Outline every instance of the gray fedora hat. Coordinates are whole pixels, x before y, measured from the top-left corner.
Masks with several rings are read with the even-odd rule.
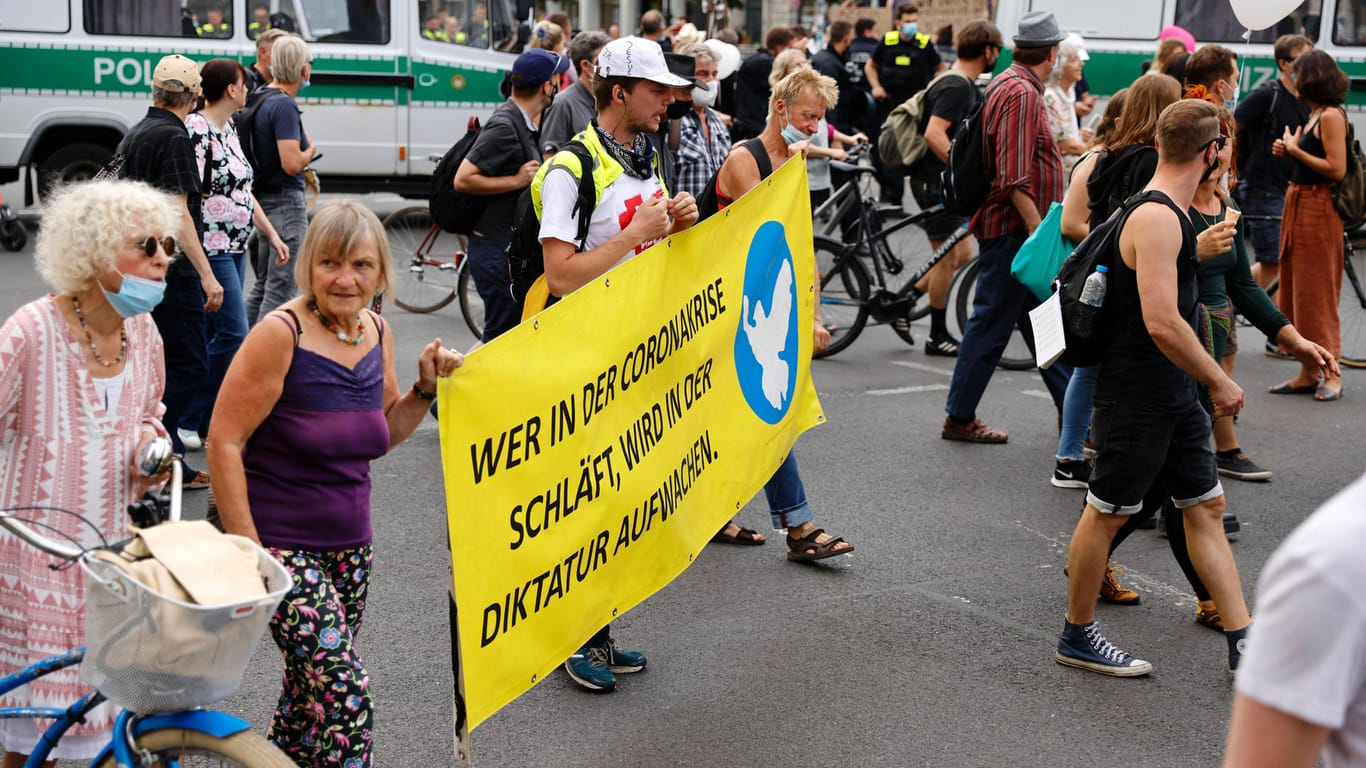
[[[1024,15],[1020,20],[1017,31],[1013,38],[1016,47],[1025,48],[1050,47],[1059,43],[1067,37],[1061,31],[1053,14],[1045,11],[1036,11]]]

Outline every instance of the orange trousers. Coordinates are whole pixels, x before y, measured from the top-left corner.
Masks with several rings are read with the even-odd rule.
[[[1278,303],[1281,310],[1302,336],[1324,346],[1336,357],[1341,357],[1339,302],[1344,272],[1343,223],[1331,204],[1331,184],[1301,185],[1292,183],[1288,185],[1282,217]]]

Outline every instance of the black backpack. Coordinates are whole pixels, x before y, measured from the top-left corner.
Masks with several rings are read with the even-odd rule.
[[[456,191],[454,185],[455,176],[461,164],[474,144],[480,129],[478,117],[471,116],[468,121],[466,134],[455,143],[443,156],[433,173],[429,194],[429,208],[433,219],[444,231],[466,235],[471,234],[486,207],[489,196],[473,195]]]
[[[1132,196],[1106,220],[1090,232],[1064,261],[1053,284],[1059,299],[1066,348],[1060,358],[1065,364],[1077,367],[1091,366],[1100,363],[1115,334],[1117,327],[1112,308],[1114,301],[1103,302],[1099,307],[1081,304],[1080,297],[1087,279],[1101,265],[1111,270],[1119,258],[1119,242],[1122,229],[1130,214],[1141,204],[1153,201],[1164,202],[1180,213],[1164,194],[1154,191],[1145,191]]]
[[[266,101],[282,92],[278,88],[262,87],[249,94],[245,105],[233,114],[232,119],[238,135],[238,139],[244,156],[251,166],[257,187],[266,185],[280,168],[277,151],[275,162],[268,167],[263,165],[257,156],[255,149],[255,128],[257,114]]]
[[[526,188],[518,197],[509,244],[506,249],[512,293],[519,307],[524,307],[529,288],[544,272],[543,249],[539,238],[540,221],[532,201],[531,188]],[[560,148],[559,152],[569,153],[579,159],[581,170],[578,187],[578,197],[574,209],[578,216],[577,242],[580,249],[585,244],[592,215],[598,202],[593,175],[595,161],[587,147],[577,139],[573,139]],[[555,300],[553,296],[548,304]]]
[[[697,201],[697,205],[699,213],[698,223],[717,213],[721,208],[716,189],[720,171],[720,167],[716,172],[712,174]],[[771,161],[761,139],[757,137],[744,141],[742,145],[754,158],[759,170],[761,180],[767,178],[772,172]]]
[[[994,159],[986,142],[982,116],[987,99],[983,97],[976,104],[959,123],[950,146],[947,164],[940,176],[944,206],[948,212],[961,216],[972,216],[982,206],[986,199],[995,176]]]

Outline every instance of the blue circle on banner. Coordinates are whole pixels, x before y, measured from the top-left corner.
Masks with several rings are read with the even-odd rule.
[[[793,261],[782,224],[774,220],[760,225],[752,239],[747,256],[741,305],[742,311],[734,347],[735,366],[741,390],[748,405],[759,418],[770,424],[778,424],[790,409],[796,383],[799,350],[797,298]]]

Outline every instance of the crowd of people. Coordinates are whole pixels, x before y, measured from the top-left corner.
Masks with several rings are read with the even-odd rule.
[[[1310,583],[1328,612],[1352,585],[1316,559],[1360,526],[1348,513],[1360,484],[1314,519],[1268,567],[1256,637],[1227,533],[1237,529],[1219,477],[1258,482],[1271,478],[1239,445],[1233,425],[1245,398],[1232,377],[1238,312],[1267,337],[1267,353],[1299,361],[1300,373],[1268,391],[1330,402],[1342,397],[1337,310],[1344,228],[1332,205],[1332,184],[1347,172],[1346,75],[1305,37],[1287,34],[1274,45],[1279,77],[1240,100],[1236,53],[1166,29],[1154,60],[1083,129],[1097,102],[1085,84],[1086,42],[1045,11],[1024,15],[1011,42],[1011,67],[995,73],[1006,42],[991,21],[971,21],[947,44],[919,31],[917,7],[902,3],[893,29],[834,21],[814,56],[804,28],[773,27],[754,54],[732,67],[733,42],[665,28],[662,14],[646,12],[637,37],[573,29],[564,13],[538,21],[506,77],[507,101],[492,112],[454,177],[455,190],[488,198],[467,247],[485,312],[484,343],[705,215],[700,199],[728,206],[793,157],[807,163],[813,207],[832,194],[831,162],[876,136],[889,112],[923,91],[927,157],[907,175],[877,164],[883,199],[931,207],[942,197],[938,179],[963,118],[979,111],[992,177],[985,203],[970,219],[939,211],[924,224],[934,246],[967,224],[981,260],[973,314],[956,342],[944,321],[949,281],[975,245],[966,239],[925,277],[932,313],[925,353],[956,358],[940,433],[945,440],[997,445],[1009,438],[977,415],[999,357],[1017,327],[1033,349],[1029,313],[1040,301],[1010,273],[1013,260],[1054,202],[1063,206],[1058,234],[1077,242],[1119,216],[1105,300],[1116,330],[1099,365],[1074,368],[1058,363],[1039,371],[1059,417],[1053,485],[1086,490],[1085,506],[1069,544],[1066,616],[1053,656],[1058,663],[1120,678],[1148,674],[1153,666],[1107,641],[1095,619],[1097,599],[1130,606],[1142,596],[1120,584],[1109,555],[1136,529],[1159,527],[1198,599],[1196,622],[1222,632],[1239,686],[1229,755],[1246,754],[1276,729],[1359,757],[1361,744],[1332,737],[1352,690],[1320,664],[1311,683],[1341,692],[1323,706],[1281,663],[1316,616],[1286,585]],[[49,201],[35,257],[54,293],[23,307],[5,323],[0,341],[18,362],[0,371],[1,436],[5,502],[86,508],[95,497],[109,513],[93,521],[109,540],[122,537],[121,509],[152,482],[127,461],[146,440],[166,435],[181,455],[203,448],[208,466],[189,470],[189,489],[212,486],[223,528],[261,543],[289,569],[295,584],[270,625],[287,663],[269,737],[300,765],[370,765],[374,732],[368,674],[353,644],[363,619],[371,556],[369,464],[411,435],[463,357],[435,339],[422,350],[411,389],[399,385],[392,328],[371,307],[395,277],[386,236],[375,214],[353,202],[328,203],[309,222],[302,175],[317,152],[296,102],[313,57],[301,37],[273,27],[258,34],[256,63],[165,56],[152,74],[152,107],[122,143],[124,179],[75,185]],[[80,572],[50,571],[6,535],[0,539],[0,658],[20,666],[81,641]],[[793,451],[763,487],[788,560],[809,563],[855,551],[851,543],[818,525]],[[577,686],[604,693],[648,664],[644,653],[621,649],[604,626],[563,665]],[[526,298],[514,291],[508,258],[520,197],[529,190],[546,272]],[[91,757],[112,716],[101,710],[63,742],[58,757]],[[24,721],[0,721],[6,768],[32,749],[40,734]],[[77,699],[80,681],[59,673],[41,694],[7,694],[5,705]],[[424,22],[425,38],[466,44],[474,33],[436,15]],[[712,541],[761,546],[765,534],[730,520]],[[232,115],[259,100],[247,160]],[[817,302],[812,334],[818,352],[831,338]],[[1361,628],[1323,650],[1360,650]],[[33,598],[39,588],[65,596],[57,604]],[[52,460],[66,484],[44,482]],[[1279,278],[1278,306],[1263,289]],[[244,294],[249,263],[256,283]]]

